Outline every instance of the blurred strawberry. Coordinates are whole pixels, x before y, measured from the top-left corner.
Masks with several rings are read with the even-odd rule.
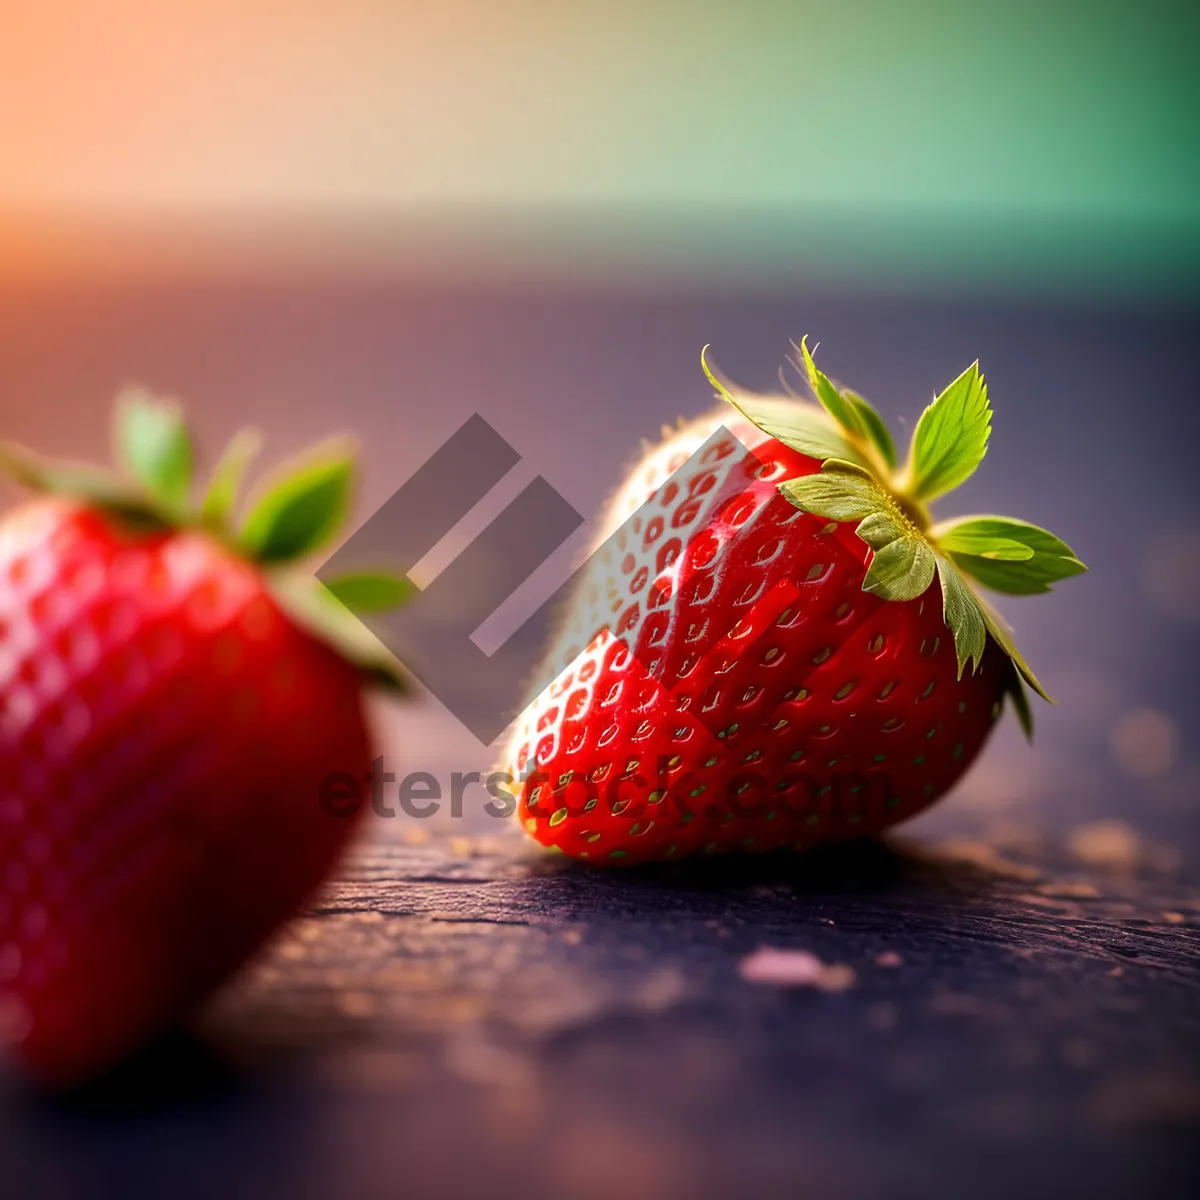
[[[400,686],[394,665],[336,599],[294,564],[335,535],[345,511],[354,465],[344,447],[327,446],[265,487],[236,530],[229,520],[241,476],[258,443],[250,432],[233,439],[199,507],[190,505],[193,448],[178,409],[135,392],[117,406],[116,442],[123,473],[56,465],[9,448],[3,465],[43,495],[0,520],[0,1038],[43,1081],[75,1083],[111,1065],[183,1016],[252,954],[322,881],[354,825],[356,791],[373,758],[361,698],[367,676]],[[343,583],[360,608],[400,602],[406,585],[392,578],[361,576]]]
[[[970,517],[934,524],[927,505],[965,480],[985,455],[991,411],[977,365],[967,370],[928,407],[916,427],[908,463],[898,468],[892,439],[877,412],[860,396],[833,386],[801,344],[801,365],[821,407],[792,398],[736,394],[710,374],[731,407],[672,432],[636,465],[614,503],[611,523],[627,529],[591,560],[550,658],[556,679],[525,712],[508,750],[508,770],[522,781],[521,817],[534,839],[576,857],[610,865],[677,858],[698,852],[798,847],[877,832],[924,809],[950,788],[976,757],[1009,694],[1029,730],[1025,683],[1045,694],[977,585],[1015,594],[1035,593],[1085,569],[1067,545],[1041,528],[1007,517]]]

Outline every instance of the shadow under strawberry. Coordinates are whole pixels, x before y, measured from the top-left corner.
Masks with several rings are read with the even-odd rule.
[[[111,1068],[69,1089],[47,1087],[24,1075],[15,1073],[5,1086],[11,1100],[31,1107],[36,1114],[59,1120],[139,1121],[151,1116],[222,1107],[235,1098],[302,1073],[309,1061],[370,1040],[370,1032],[343,1015],[338,1006],[336,989],[330,988],[323,999],[319,999],[303,1028],[288,1027],[283,1033],[272,1034],[282,1014],[274,1007],[257,1007],[236,1013],[203,1014],[194,1023],[164,1033]]]
[[[64,1091],[47,1090],[28,1080],[14,1081],[14,1099],[32,1106],[42,1115],[69,1120],[77,1117],[88,1121],[140,1117],[169,1108],[193,1108],[221,1100],[243,1080],[244,1074],[217,1041],[189,1032],[178,1031],[162,1036],[120,1064],[74,1088]]]
[[[633,866],[601,876],[588,866],[567,861],[550,868],[556,875],[577,879],[593,887],[603,884],[615,891],[631,888],[713,893],[784,887],[796,896],[880,894],[896,890],[921,893],[986,895],[996,888],[997,877],[976,863],[940,857],[931,849],[909,839],[865,837],[854,841],[816,847],[803,853],[785,850],[766,853],[731,854]]]

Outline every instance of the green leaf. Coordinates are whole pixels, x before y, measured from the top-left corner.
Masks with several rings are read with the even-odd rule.
[[[114,443],[118,462],[159,501],[174,512],[186,508],[193,467],[192,442],[179,406],[153,397],[142,388],[130,388],[118,397],[115,412]]]
[[[727,397],[740,413],[765,433],[800,453],[821,462],[831,459],[839,459],[861,466],[867,466],[860,454],[822,411],[814,406],[778,397],[755,397],[741,393],[737,398]]]
[[[894,442],[891,433],[879,413],[865,398],[849,389],[842,388],[842,394],[848,402],[854,406],[865,437],[874,447],[887,467],[892,470],[896,465],[896,455]]]
[[[871,482],[876,482],[876,477],[869,468],[854,462],[836,458],[828,458],[822,464],[822,470],[828,472],[833,471],[853,474]]]
[[[863,435],[865,431],[862,426],[856,406],[843,395],[825,374],[818,369],[807,347],[807,340],[805,336],[797,348],[801,354],[811,389],[820,403],[835,421],[853,435]]]
[[[976,362],[946,388],[924,411],[914,431],[908,468],[912,493],[921,501],[928,501],[957,487],[971,475],[985,455],[990,431],[991,410],[988,402],[986,385]]]
[[[899,539],[910,537],[910,533],[891,511],[885,508],[868,515],[861,521],[856,530],[857,535],[874,550],[879,550]]]
[[[313,551],[329,540],[341,526],[347,511],[355,461],[350,453],[330,450],[306,465],[291,468],[263,494],[246,518],[241,531],[241,543],[250,556],[262,563],[275,563],[293,560]]]
[[[935,555],[923,537],[899,515],[894,503],[869,476],[860,475],[857,470],[829,469],[829,464],[820,473],[787,481],[780,485],[780,492],[792,503],[806,511],[838,521],[858,520],[856,533],[874,552],[863,583],[863,590],[872,592],[887,600],[909,600],[923,594],[932,582],[935,569]]]
[[[860,438],[873,447],[886,467],[892,470],[896,462],[894,443],[891,434],[879,413],[865,398],[849,389],[839,387],[817,368],[804,337],[798,347],[793,341],[793,348],[799,352],[802,365],[812,391],[823,407],[852,438]]]
[[[363,623],[332,595],[318,580],[295,573],[275,571],[268,577],[268,584],[272,594],[289,617],[306,632],[324,643],[375,682],[401,695],[409,689],[409,683],[397,660]]]
[[[856,532],[869,544],[873,544],[874,552],[863,583],[863,590],[892,601],[907,601],[923,595],[932,582],[935,570],[935,555],[923,539],[908,535],[896,522],[889,522],[897,536],[885,541],[889,519],[882,513],[861,522]]]
[[[949,560],[938,554],[937,569],[942,591],[944,623],[954,636],[957,659],[957,675],[960,679],[967,663],[971,661],[973,671],[978,669],[986,646],[987,638],[986,625],[978,598]]]
[[[1027,741],[1032,741],[1034,728],[1033,717],[1024,683],[1021,675],[1014,665],[1011,675],[1011,681],[1007,689],[1007,694],[1011,700],[1015,712]]]
[[[934,531],[940,543],[947,549],[975,555],[986,555],[987,548],[993,541],[1004,540],[1015,541],[1029,548],[1033,554],[1075,560],[1074,553],[1066,543],[1043,528],[1015,518],[991,515],[973,515],[949,520],[938,524]]]
[[[779,490],[795,506],[809,512],[838,521],[858,520],[885,507],[885,501],[875,484],[859,474],[834,469],[792,479],[781,484]]]
[[[1067,544],[1045,529],[1017,519],[989,515],[966,517],[939,524],[932,532],[942,549],[948,551],[961,569],[992,589],[1010,594],[1036,594],[1050,591],[1053,583],[1084,572],[1086,568]]]
[[[263,437],[256,429],[246,428],[237,432],[226,447],[214,470],[209,486],[201,505],[200,515],[202,523],[210,528],[221,529],[226,526],[245,472],[261,448]]]
[[[323,583],[333,596],[354,613],[374,613],[386,611],[396,608],[407,602],[418,589],[407,577],[381,572],[361,572],[338,577]]]
[[[1030,562],[1007,562],[991,560],[986,558],[953,553],[952,557],[958,568],[978,582],[994,591],[1012,595],[1028,595],[1050,593],[1052,580],[1040,578],[1029,570]]]
[[[840,459],[865,467],[865,461],[837,425],[825,412],[813,405],[786,397],[760,396],[737,390],[720,378],[707,363],[707,345],[702,352],[702,367],[720,397],[726,400],[748,420],[765,433],[795,450],[817,460]]]
[[[35,491],[85,498],[97,496],[129,498],[136,493],[111,470],[84,464],[63,463],[48,459],[13,443],[4,443],[0,448],[0,468],[21,485]]]
[[[981,597],[976,596],[988,631],[1013,662],[1021,676],[1041,697],[1049,702],[1054,703],[1020,653],[1015,644],[1011,632],[999,614]]]
[[[160,530],[169,527],[168,519],[144,493],[111,470],[85,464],[64,463],[44,458],[9,442],[0,446],[0,470],[9,475],[19,484],[34,491],[67,497],[109,513],[138,531]]]
[[[989,543],[986,549],[981,550],[978,556],[990,560],[1009,562],[1025,562],[1034,557],[1034,552],[1027,546],[1019,542],[1005,539],[995,539]]]

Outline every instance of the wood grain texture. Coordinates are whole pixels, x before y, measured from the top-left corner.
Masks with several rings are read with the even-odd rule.
[[[1061,704],[1041,709],[1032,751],[1008,721],[958,789],[893,845],[783,862],[708,863],[668,871],[596,876],[533,856],[518,834],[480,814],[478,789],[462,822],[379,822],[324,898],[206,1013],[201,1039],[175,1040],[88,1096],[50,1103],[0,1076],[0,1197],[347,1197],[812,1197],[817,1200],[1192,1196],[1200,1173],[1199,746],[1200,530],[1196,524],[1195,307],[938,292],[927,283],[894,293],[815,279],[794,289],[741,291],[723,277],[683,289],[641,278],[608,290],[354,274],[136,279],[72,274],[0,285],[0,405],[5,437],[76,458],[105,454],[111,390],[130,376],[186,398],[209,456],[247,419],[264,428],[277,458],[342,426],[358,432],[365,452],[360,517],[373,512],[473,411],[483,414],[582,513],[598,511],[640,438],[711,403],[696,357],[707,340],[733,376],[769,389],[791,336],[818,335],[834,369],[894,417],[918,412],[933,387],[978,356],[1003,420],[964,508],[1026,515],[1064,535],[1093,569],[1077,586],[1009,608],[1024,650]],[[486,768],[486,751],[427,703],[385,723],[388,768],[435,773]],[[848,990],[780,989],[743,980],[738,964],[761,945],[804,950],[855,972]],[[1178,742],[1171,762],[1146,762],[1127,721],[1149,708]],[[1114,480],[1137,504],[1114,503]]]
[[[977,841],[871,843],[801,858],[712,860],[658,870],[594,873],[536,852],[518,836],[469,837],[379,826],[323,896],[205,1016],[202,1037],[164,1044],[118,1077],[70,1101],[37,1099],[9,1080],[0,1154],[21,1194],[68,1194],[83,1179],[119,1194],[150,1195],[168,1178],[176,1195],[248,1196],[267,1188],[293,1195],[815,1196],[1184,1195],[1195,1177],[1200,1116],[1200,899],[1139,846],[1076,845],[1090,864],[1024,830],[1016,847]],[[853,970],[853,985],[840,993],[748,983],[738,964],[759,946],[801,949]]]

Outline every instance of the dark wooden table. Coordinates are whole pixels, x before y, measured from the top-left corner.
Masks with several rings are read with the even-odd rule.
[[[0,407],[6,436],[84,458],[103,451],[112,387],[131,375],[188,398],[210,460],[234,427],[250,419],[270,432],[276,458],[341,425],[362,435],[366,467],[361,516],[371,512],[473,412],[480,412],[583,513],[598,512],[639,438],[709,402],[696,354],[710,340],[724,369],[750,386],[771,387],[789,336],[819,337],[834,369],[896,418],[978,355],[998,410],[989,456],[955,511],[1010,511],[1052,527],[1080,550],[1093,572],[1050,596],[1004,606],[1060,706],[1040,706],[1035,748],[1024,747],[1010,721],[956,793],[894,843],[793,861],[710,863],[658,872],[597,875],[534,855],[513,822],[378,822],[325,898],[206,1014],[202,1038],[172,1042],[90,1095],[50,1102],[0,1075],[0,1197],[17,1197],[443,1197],[910,1197],[1167,1197],[1200,1194],[1200,827],[1197,823],[1200,629],[1195,451],[1200,435],[1195,389],[1197,306],[1115,298],[871,292],[824,284],[736,292],[721,278],[696,287],[470,286],[391,277],[129,279],[0,280]],[[483,767],[481,747],[419,705],[391,722],[388,762],[437,774]],[[780,988],[743,979],[738,965],[761,945],[805,950],[855,973],[848,989]]]
[[[849,847],[800,859],[708,861],[658,870],[596,874],[532,850],[515,831],[470,837],[380,823],[324,896],[207,1015],[202,1035],[161,1046],[127,1071],[81,1096],[50,1101],[6,1080],[0,1144],[5,1196],[481,1196],[1185,1196],[1200,1176],[1200,891],[1177,880],[1171,856],[1115,827],[1092,827],[1059,846],[1022,827],[999,839],[931,837]],[[762,945],[805,950],[854,972],[839,972],[842,990],[757,983],[742,978],[738,963]]]

